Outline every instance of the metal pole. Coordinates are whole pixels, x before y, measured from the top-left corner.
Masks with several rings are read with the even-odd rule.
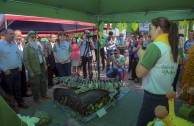
[[[8,25],[7,24],[7,20],[5,20],[5,28],[6,30]]]
[[[98,58],[96,59],[98,59],[97,62],[98,76],[98,80],[100,80],[100,43],[98,38],[98,42],[97,53]],[[98,22],[98,33],[100,31],[99,26],[100,26],[100,22]]]

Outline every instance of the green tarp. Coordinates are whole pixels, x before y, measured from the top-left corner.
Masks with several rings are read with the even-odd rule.
[[[0,13],[12,14],[25,15],[37,16],[54,18],[74,20],[78,21],[93,22],[95,23],[99,21],[110,22],[132,22],[136,21],[141,22],[148,21],[152,19],[160,16],[164,16],[172,20],[194,19],[194,0],[2,0],[0,3]]]

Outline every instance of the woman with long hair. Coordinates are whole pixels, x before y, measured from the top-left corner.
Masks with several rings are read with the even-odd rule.
[[[73,75],[76,75],[76,73],[79,77],[80,71],[79,65],[80,61],[80,48],[77,42],[77,41],[76,37],[73,37],[71,43],[71,47],[73,51],[72,52],[71,56],[73,69]]]
[[[167,18],[163,17],[158,17],[160,18],[153,19],[151,22],[151,37],[153,41],[150,45],[146,50],[145,54],[142,59],[139,59],[139,63],[136,68],[136,73],[139,78],[142,78],[142,83],[144,90],[144,95],[142,105],[139,114],[137,122],[137,126],[145,126],[151,121],[155,118],[154,110],[156,106],[160,105],[164,106],[168,108],[168,100],[166,96],[167,93],[173,91],[172,83],[176,74],[177,67],[178,65],[177,61],[178,55],[178,43],[179,39],[178,34],[178,28],[176,24],[168,20]],[[162,117],[156,117],[159,118],[164,118]]]
[[[64,33],[62,32],[61,32],[58,34],[57,43],[54,44],[53,49],[56,65],[57,68],[59,73],[59,76],[70,76],[71,74],[71,62],[70,57],[71,59],[71,53],[72,51],[70,43],[66,41],[66,37]]]

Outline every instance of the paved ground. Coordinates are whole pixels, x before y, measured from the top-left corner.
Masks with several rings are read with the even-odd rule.
[[[91,122],[86,123],[78,122],[83,126],[135,126],[139,110],[142,103],[143,91],[141,84],[141,82],[139,83],[133,83],[135,82],[127,79],[131,76],[127,72],[126,79],[124,82],[124,86],[129,89],[129,90],[128,94],[121,99],[115,106],[110,108],[107,110],[107,114],[100,118],[97,117],[90,121]],[[40,110],[48,112],[52,117],[52,122],[48,125],[51,126],[66,126],[66,123],[69,118],[71,118],[68,113],[64,111],[60,108],[56,106],[56,105],[53,101],[53,99],[49,100],[42,100],[42,104],[34,104],[32,98],[25,98],[25,101],[30,105],[30,109],[20,109],[20,113],[23,115],[27,115],[32,116],[33,114],[36,110]],[[175,110],[177,115],[179,116],[178,111],[179,107],[181,106],[183,102],[177,98],[176,97],[175,104]],[[104,71],[102,71],[100,77],[101,75],[101,79],[107,79]],[[48,90],[48,95],[52,97],[53,88],[49,89]],[[97,76],[95,69],[94,72],[94,78],[98,77]],[[194,118],[189,118],[190,121],[194,122]],[[178,92],[180,92],[180,90],[178,86]]]
[[[100,118],[97,117],[90,121],[91,122],[86,123],[78,122],[83,126],[135,126],[139,110],[142,102],[143,90],[141,84],[142,83],[135,83],[126,79],[126,81],[124,81],[124,86],[128,88],[129,89],[129,93],[120,100],[115,106],[110,108],[107,110],[107,114]],[[42,100],[42,104],[34,104],[34,103],[31,98],[25,98],[26,102],[30,105],[30,108],[25,110],[24,109],[20,109],[21,114],[26,115],[30,115],[31,117],[36,110],[40,110],[48,112],[52,117],[52,123],[48,126],[66,126],[66,123],[69,118],[71,118],[69,114],[64,111],[60,108],[56,106],[56,105],[53,101],[53,99],[49,100]],[[175,109],[176,113],[180,116],[178,113],[178,110],[182,103],[177,97],[175,103]],[[52,94],[53,88],[49,89],[48,90],[48,95],[52,97]],[[105,79],[106,79],[105,74],[106,73],[102,72],[101,77]],[[127,74],[126,76],[127,78],[131,75]],[[191,117],[190,121],[194,122],[194,121]]]

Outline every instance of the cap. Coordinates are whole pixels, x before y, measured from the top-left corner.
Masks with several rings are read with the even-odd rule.
[[[46,38],[41,38],[41,42],[47,43],[46,42],[49,40]]]
[[[27,36],[26,37],[27,42],[28,40],[29,36],[34,35],[32,34],[37,35],[37,32],[30,30],[32,31],[29,31]]]

